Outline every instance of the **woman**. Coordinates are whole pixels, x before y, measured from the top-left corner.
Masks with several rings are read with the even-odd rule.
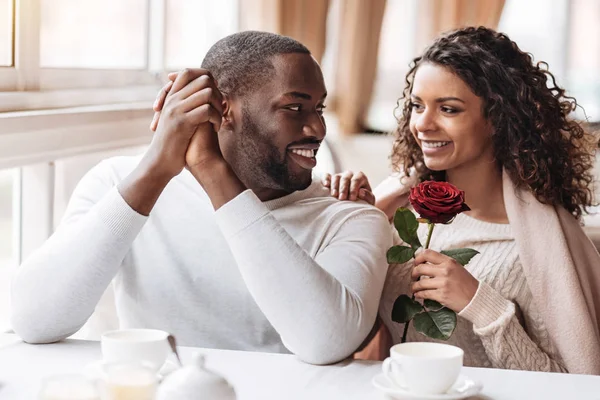
[[[409,292],[419,299],[435,299],[459,314],[458,327],[448,342],[465,349],[465,365],[526,370],[600,374],[599,311],[600,257],[577,222],[592,200],[592,137],[567,116],[576,106],[575,100],[565,95],[543,63],[534,64],[530,55],[522,51],[506,35],[481,27],[458,30],[438,38],[413,64],[407,75],[403,106],[392,156],[393,165],[400,175],[388,178],[374,192],[377,206],[391,218],[397,207],[406,205],[407,191],[416,180],[445,180],[463,190],[471,211],[458,215],[451,224],[437,226],[432,237],[431,250],[420,252],[414,261],[390,267],[380,306],[380,315],[386,328],[369,347],[390,349],[384,338],[391,336],[392,343],[400,342],[404,325],[391,321],[392,306],[398,295]],[[324,179],[334,195],[341,198],[373,200],[365,175],[347,173]],[[464,247],[473,248],[481,252],[465,267],[437,251]],[[411,323],[407,337],[408,341],[432,341],[414,330]],[[427,225],[421,224],[419,235],[423,244]]]

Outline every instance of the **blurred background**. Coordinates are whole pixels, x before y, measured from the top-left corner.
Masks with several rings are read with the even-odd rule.
[[[394,109],[401,94],[409,62],[440,32],[467,25],[485,25],[505,32],[538,61],[546,61],[560,84],[582,105],[575,115],[596,130],[600,119],[600,0],[217,0],[0,0],[0,332],[8,327],[9,276],[12,270],[50,235],[61,218],[75,183],[95,164],[108,156],[141,153],[151,138],[148,126],[152,116],[151,105],[168,72],[186,67],[198,67],[211,44],[228,34],[247,29],[265,30],[292,36],[307,45],[322,65],[330,95],[327,103],[328,151],[319,152],[319,171],[363,170],[375,185],[389,173],[390,133],[395,127]]]

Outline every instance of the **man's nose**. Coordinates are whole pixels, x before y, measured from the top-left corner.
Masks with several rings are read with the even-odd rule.
[[[323,116],[316,112],[311,115],[311,117],[303,127],[303,133],[308,136],[314,137],[320,141],[324,139],[326,134],[326,127],[325,122]]]

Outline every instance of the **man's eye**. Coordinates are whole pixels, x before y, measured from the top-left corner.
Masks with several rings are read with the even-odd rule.
[[[293,106],[289,106],[286,108],[292,111],[299,112],[303,109],[302,108],[300,105],[294,105]]]
[[[323,114],[324,111],[327,107],[324,105],[322,105],[317,107],[317,111],[319,114]]]

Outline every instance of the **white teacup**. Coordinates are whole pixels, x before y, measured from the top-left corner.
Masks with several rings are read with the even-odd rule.
[[[390,356],[384,362],[382,367],[384,375],[397,385],[412,393],[419,394],[441,394],[447,392],[457,380],[462,368],[464,351],[456,346],[438,343],[416,342],[396,344],[390,350]]]
[[[165,331],[150,329],[125,329],[106,332],[101,337],[101,347],[104,363],[119,363],[128,362],[141,363],[145,362],[151,364],[153,368],[157,371],[163,366],[169,353],[169,347],[167,339],[169,334]]]

